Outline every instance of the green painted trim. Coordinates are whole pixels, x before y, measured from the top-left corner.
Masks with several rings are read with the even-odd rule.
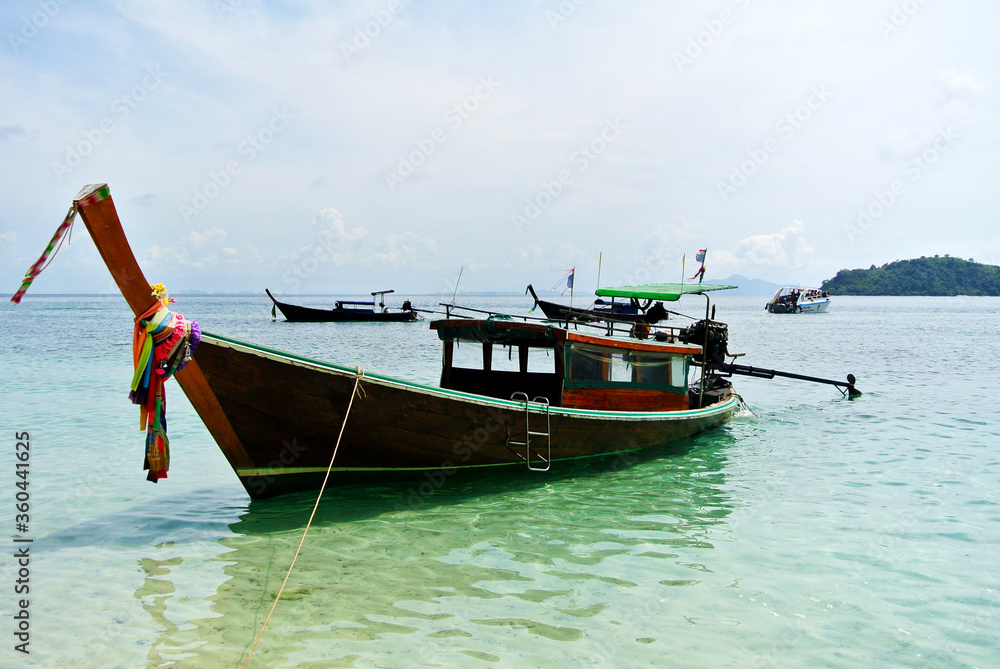
[[[327,467],[314,467],[264,468],[235,468],[239,477],[315,473],[326,473]],[[330,472],[391,472],[400,471],[409,472],[434,471],[449,467],[441,465],[421,467],[333,467]],[[523,462],[512,462],[510,463],[492,463],[469,465],[455,465],[452,467],[466,469],[493,467],[523,464]],[[566,458],[563,460],[576,459],[574,458]]]

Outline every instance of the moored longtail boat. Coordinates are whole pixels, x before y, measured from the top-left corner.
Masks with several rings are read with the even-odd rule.
[[[526,468],[549,471],[562,461],[658,446],[720,425],[738,409],[739,399],[726,379],[714,375],[700,340],[704,329],[662,331],[655,340],[585,334],[548,324],[492,316],[481,319],[441,319],[430,324],[443,343],[443,368],[439,388],[310,359],[203,332],[193,360],[175,374],[180,385],[251,497],[260,498],[320,487],[337,443],[330,484],[382,479],[400,474],[417,477],[436,471],[448,475],[465,468]],[[138,317],[156,307],[156,298],[133,255],[106,185],[84,187],[74,202],[104,260],[131,309]],[[454,349],[457,342],[482,344],[482,368],[467,368],[454,365]],[[495,346],[517,348],[518,371],[493,370],[492,355]],[[529,371],[528,360],[532,350],[552,352],[552,371]],[[670,285],[655,286],[657,296],[670,301],[687,292],[703,293],[720,287],[686,288],[672,294]],[[704,370],[698,388],[688,386],[689,369],[694,361]]]
[[[300,306],[277,300],[268,289],[264,290],[273,303],[272,317],[276,316],[274,310],[280,311],[287,321],[292,322],[405,322],[417,320],[418,316],[409,301],[404,301],[399,311],[387,308],[384,303],[384,295],[395,292],[391,290],[371,292],[372,301],[337,300],[333,309],[328,309]]]
[[[652,325],[668,318],[669,312],[663,306],[662,302],[654,303],[652,299],[648,299],[644,302],[632,297],[626,302],[618,302],[613,298],[608,302],[599,297],[590,308],[575,307],[540,299],[530,283],[525,290],[534,300],[533,310],[539,307],[548,319],[568,323],[577,322],[581,323],[606,322],[634,322],[641,319],[648,325]]]

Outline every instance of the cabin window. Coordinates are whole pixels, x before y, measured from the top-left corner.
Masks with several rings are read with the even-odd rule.
[[[686,393],[688,362],[687,356],[663,352],[647,351],[634,351],[577,344],[566,346],[565,378],[567,387],[629,386],[655,388]]]

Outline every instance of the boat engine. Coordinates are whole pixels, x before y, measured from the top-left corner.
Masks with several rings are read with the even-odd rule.
[[[701,319],[695,322],[688,327],[681,330],[680,338],[684,343],[704,346],[708,359],[711,363],[726,364],[725,358],[728,354],[727,344],[728,340],[728,325],[717,321]],[[706,344],[706,328],[707,330],[707,347]]]

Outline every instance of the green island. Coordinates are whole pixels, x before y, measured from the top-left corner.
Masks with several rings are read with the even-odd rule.
[[[841,269],[833,278],[822,281],[822,289],[833,295],[898,296],[953,296],[958,295],[981,296],[1000,296],[1000,267],[954,257],[936,256],[896,261],[877,267],[873,265],[868,269]]]

